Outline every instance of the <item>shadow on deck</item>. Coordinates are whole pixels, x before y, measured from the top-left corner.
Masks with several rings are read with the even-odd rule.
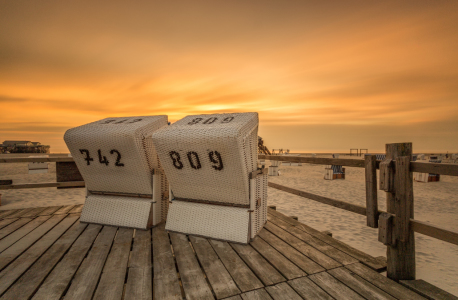
[[[173,299],[351,299],[425,299],[418,294],[378,273],[386,267],[386,262],[368,255],[269,208],[267,225],[249,246],[166,232],[163,224],[146,231],[78,223],[82,205],[73,206],[37,208],[0,212],[0,299],[154,299]]]

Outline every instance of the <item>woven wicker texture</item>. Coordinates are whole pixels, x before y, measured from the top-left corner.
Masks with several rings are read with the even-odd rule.
[[[151,134],[162,127],[167,125],[167,116],[142,116],[136,117],[108,118],[71,129],[65,133],[64,139],[86,183],[88,190],[95,191],[134,194],[141,194],[152,195],[151,174],[152,170],[159,167],[156,152],[151,138]]]
[[[257,169],[257,147],[258,113],[235,113],[229,114],[195,115],[186,117],[169,126],[163,128],[153,133],[153,142],[157,150],[161,162],[168,179],[173,188],[173,193],[176,198],[181,198],[240,205],[249,205],[249,173]]]
[[[247,209],[241,208],[204,204],[182,201],[174,201],[169,207],[169,213],[166,225],[166,230],[183,233],[236,242],[247,244],[249,237],[249,213]]]
[[[147,199],[127,197],[100,195],[89,195],[85,202],[80,218],[81,222],[90,223],[95,223],[107,225],[145,229],[148,228],[152,205],[152,199]]]

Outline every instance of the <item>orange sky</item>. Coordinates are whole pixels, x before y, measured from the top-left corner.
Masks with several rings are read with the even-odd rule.
[[[321,152],[348,152],[350,148],[366,148],[374,152],[383,151],[385,143],[414,142],[414,152],[445,151],[458,152],[458,4],[454,1],[298,1],[73,1],[0,1],[0,141],[14,139],[38,141],[51,145],[52,152],[68,152],[62,137],[64,132],[72,127],[110,116],[122,116],[167,114],[172,122],[189,114],[254,111],[260,114],[260,134],[269,148],[288,148],[294,151]]]

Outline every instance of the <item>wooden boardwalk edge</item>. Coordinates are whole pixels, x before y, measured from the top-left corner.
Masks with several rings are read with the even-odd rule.
[[[5,248],[0,254],[0,264],[3,256],[6,263],[0,273],[0,299],[154,299],[195,299],[275,299],[371,299],[375,298],[392,299],[425,299],[419,294],[383,276],[367,266],[376,264],[383,265],[379,260],[350,247],[278,212],[269,210],[269,220],[265,227],[250,245],[235,244],[181,234],[165,232],[164,223],[146,231],[89,224],[80,224],[78,219],[82,206],[65,206],[61,207],[26,209],[14,212],[17,218],[0,218],[0,244]]]

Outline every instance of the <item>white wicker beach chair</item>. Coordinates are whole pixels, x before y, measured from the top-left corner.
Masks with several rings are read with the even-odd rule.
[[[166,179],[160,166],[156,151],[152,142],[151,134],[167,124],[167,116],[141,116],[135,117],[109,118],[70,129],[65,134],[64,139],[85,182],[88,193],[82,212],[80,222],[146,229],[165,220],[168,206],[168,187]]]
[[[257,147],[258,113],[235,113],[229,114],[195,115],[186,117],[167,127],[153,133],[153,142],[157,150],[162,165],[171,187],[171,201],[167,218],[166,229],[171,231],[242,243],[246,243],[257,234],[266,222],[267,212],[267,169],[257,170]]]

